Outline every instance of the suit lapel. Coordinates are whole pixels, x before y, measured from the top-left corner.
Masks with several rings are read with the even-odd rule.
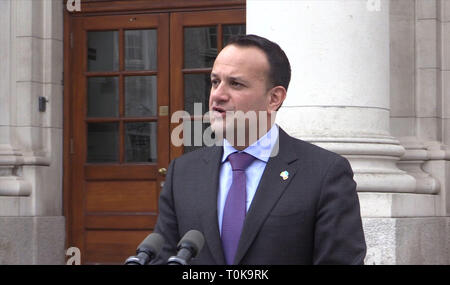
[[[292,155],[296,153],[290,150],[291,144],[287,141],[291,138],[280,128],[279,137],[279,151],[278,155],[271,157],[266,166],[260,181],[255,195],[245,220],[243,229],[235,258],[235,264],[239,264],[241,260],[254,240],[265,220],[277,202],[296,173],[296,170],[291,163],[298,159]],[[284,180],[279,174],[284,171],[288,171],[288,178]]]
[[[210,150],[205,152],[202,161],[198,161],[204,164],[204,176],[200,185],[198,201],[200,217],[203,227],[202,232],[205,238],[205,242],[209,249],[214,259],[217,264],[225,264],[225,260],[223,252],[218,224],[217,203],[217,197],[219,176],[223,147],[215,146]]]

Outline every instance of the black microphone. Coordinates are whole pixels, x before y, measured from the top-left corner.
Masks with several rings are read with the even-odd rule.
[[[183,237],[180,241],[177,246],[178,251],[176,256],[169,257],[167,264],[170,265],[187,265],[191,258],[195,258],[202,248],[204,244],[204,237],[202,233],[196,230],[189,230]]]
[[[151,233],[145,238],[137,248],[136,252],[136,256],[131,256],[125,261],[125,265],[146,265],[153,259],[158,256],[161,250],[164,243],[164,239],[161,234],[155,233]]]

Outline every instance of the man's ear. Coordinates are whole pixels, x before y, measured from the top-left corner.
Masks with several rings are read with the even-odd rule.
[[[274,86],[269,92],[270,100],[269,98],[269,103],[267,109],[268,112],[271,113],[274,111],[277,111],[282,104],[286,97],[287,92],[285,88],[282,86]]]

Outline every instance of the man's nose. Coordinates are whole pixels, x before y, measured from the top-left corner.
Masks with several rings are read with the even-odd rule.
[[[226,102],[229,98],[229,94],[226,86],[223,81],[215,88],[211,88],[210,97],[212,101],[221,102]]]

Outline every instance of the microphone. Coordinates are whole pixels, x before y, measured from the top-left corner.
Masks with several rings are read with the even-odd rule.
[[[204,237],[202,233],[196,230],[189,230],[183,237],[180,241],[177,246],[178,251],[176,256],[169,257],[167,264],[170,265],[187,265],[191,258],[195,258],[202,248],[204,244]]]
[[[161,250],[164,243],[164,239],[161,234],[155,233],[151,233],[145,238],[137,248],[136,252],[136,256],[131,256],[125,261],[125,265],[146,265],[153,259],[158,256]]]

